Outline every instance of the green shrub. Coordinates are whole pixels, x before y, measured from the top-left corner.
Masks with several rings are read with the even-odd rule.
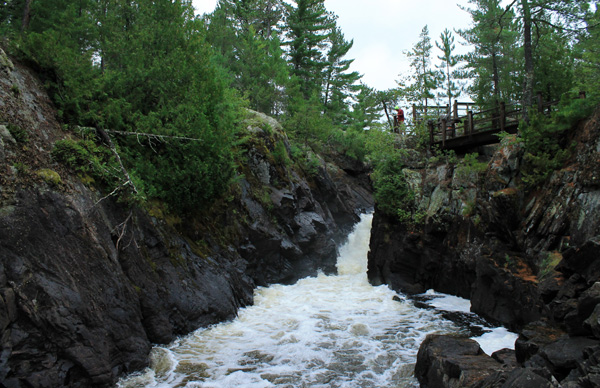
[[[283,141],[277,141],[275,145],[275,147],[272,153],[275,160],[275,161],[281,165],[285,166],[289,166],[290,162],[291,162],[289,157],[288,154],[287,150]]]
[[[469,153],[464,156],[459,162],[457,167],[456,174],[458,178],[464,181],[469,179],[473,175],[477,176],[486,170],[487,166],[487,163],[478,161],[478,153]]]
[[[545,181],[555,170],[559,169],[572,154],[574,144],[566,144],[566,132],[575,126],[581,120],[590,116],[596,104],[590,99],[576,99],[560,105],[559,110],[550,118],[540,115],[533,115],[528,125],[522,123],[520,130],[525,152],[523,157],[522,180],[527,186],[531,188]]]
[[[375,192],[375,198],[379,209],[386,214],[398,217],[403,223],[412,218],[416,209],[415,202],[416,194],[410,187],[407,181],[403,166],[401,153],[395,152],[379,161],[372,175],[372,179]]]
[[[83,177],[91,176],[94,180],[112,187],[118,185],[120,170],[112,152],[107,147],[99,146],[91,140],[81,139],[83,140],[64,139],[56,142],[52,151],[52,155],[55,160],[68,166]]]
[[[25,144],[29,142],[29,136],[27,132],[27,131],[20,127],[12,124],[7,124],[7,128],[12,137],[14,138],[17,143],[21,144]]]

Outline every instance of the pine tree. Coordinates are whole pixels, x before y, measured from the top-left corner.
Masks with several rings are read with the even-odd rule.
[[[440,71],[441,76],[440,79],[444,92],[438,94],[438,97],[443,98],[447,98],[449,107],[452,103],[452,99],[457,97],[460,95],[461,89],[455,80],[455,73],[453,69],[458,63],[458,57],[453,54],[455,49],[454,37],[448,29],[445,29],[440,36],[440,41],[436,43],[437,48],[442,51],[442,55],[437,57],[441,61],[440,65],[436,66]]]
[[[574,48],[574,54],[577,59],[575,63],[575,71],[577,83],[580,85],[580,89],[592,92],[600,89],[600,7],[597,7],[594,13],[590,13],[586,19],[586,31],[578,37],[578,41]]]
[[[331,32],[335,28],[335,23],[332,17],[326,10],[323,0],[298,0],[295,7],[288,5],[286,21],[288,54],[292,73],[300,82],[300,91],[304,97],[308,98],[315,94],[320,94],[323,77],[323,71],[326,65],[323,50]]]
[[[583,23],[591,2],[584,0],[514,0],[506,7],[504,15],[516,8],[519,14],[522,28],[523,57],[524,61],[523,74],[523,106],[532,106],[533,97],[536,87],[535,73],[536,63],[545,59],[536,58],[533,36],[537,37],[541,36],[543,26],[550,26],[555,29],[566,32],[577,34],[583,31]]]
[[[331,34],[329,39],[330,45],[324,70],[323,101],[325,107],[325,111],[332,119],[335,124],[341,124],[347,120],[349,115],[349,100],[352,94],[357,91],[357,83],[361,77],[358,72],[347,72],[354,60],[344,58],[353,45],[353,41],[346,41],[343,34],[340,29],[336,27]]]
[[[464,56],[466,72],[462,73],[464,78],[473,80],[469,90],[476,103],[482,107],[491,108],[496,107],[500,101],[517,101],[522,94],[516,90],[515,76],[519,78],[522,74],[519,58],[515,55],[517,44],[517,28],[512,19],[515,14],[502,8],[499,0],[468,0],[475,8],[467,9],[473,20],[473,25],[470,29],[457,31],[459,35],[468,43],[473,46],[473,51]]]
[[[410,66],[413,72],[410,78],[411,85],[404,88],[404,92],[409,100],[418,102],[427,109],[429,99],[435,98],[433,93],[437,87],[438,83],[438,79],[436,74],[431,65],[431,51],[433,47],[429,34],[428,26],[424,26],[419,36],[419,40],[412,49],[406,54],[410,61]]]
[[[381,114],[381,103],[378,97],[377,91],[366,85],[361,83],[356,97],[356,101],[352,107],[352,112],[350,113],[351,121],[351,127],[362,130],[369,128],[375,123],[379,121]]]
[[[285,99],[283,90],[287,83],[288,75],[287,64],[281,48],[281,43],[275,29],[281,18],[280,2],[272,0],[221,0],[215,12],[211,15],[208,33],[208,39],[219,52],[221,65],[229,70],[232,75],[232,86],[245,95],[249,102],[251,108],[268,114],[277,114],[281,112]]]

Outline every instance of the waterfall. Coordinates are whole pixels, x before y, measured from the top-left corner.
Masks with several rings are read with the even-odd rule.
[[[337,265],[339,275],[322,275],[303,279],[292,285],[276,285],[258,288],[255,292],[254,305],[241,309],[235,320],[199,330],[165,347],[156,347],[151,354],[151,367],[141,373],[132,375],[119,382],[119,388],[158,387],[209,387],[213,388],[236,387],[252,388],[273,387],[419,387],[412,374],[419,345],[426,335],[432,333],[456,333],[463,330],[450,321],[443,319],[439,310],[416,308],[411,301],[384,286],[372,287],[367,280],[366,270],[372,215],[363,215],[345,244],[341,247]],[[431,294],[430,299],[443,296]]]

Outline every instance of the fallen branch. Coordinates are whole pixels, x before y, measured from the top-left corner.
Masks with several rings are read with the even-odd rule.
[[[120,157],[112,141],[105,131],[97,127],[97,131],[110,148],[118,162],[120,166],[121,170],[123,174],[126,178],[125,184],[129,185],[136,194],[139,193],[128,172],[124,166]]]
[[[108,133],[126,136],[144,136],[151,139],[171,139],[191,141],[203,141],[200,139],[180,136],[162,135],[147,133],[112,130],[105,129],[103,130],[98,129],[98,132],[103,131]]]

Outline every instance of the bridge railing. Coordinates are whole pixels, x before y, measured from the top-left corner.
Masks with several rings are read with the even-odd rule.
[[[491,133],[497,133],[510,130],[515,133],[519,122],[523,116],[523,109],[520,103],[512,103],[508,104],[502,101],[494,108],[473,112],[473,108],[477,108],[476,104],[460,102],[455,101],[453,105],[452,111],[448,108],[445,114],[436,119],[430,119],[428,122],[430,137],[430,145],[441,145],[441,148],[445,148],[447,140],[458,138],[471,137],[476,134]],[[548,114],[552,112],[552,107],[558,104],[558,100],[554,101],[543,101],[542,94],[538,95],[537,107],[539,112],[543,114]],[[585,98],[585,93],[581,92],[580,98]]]

